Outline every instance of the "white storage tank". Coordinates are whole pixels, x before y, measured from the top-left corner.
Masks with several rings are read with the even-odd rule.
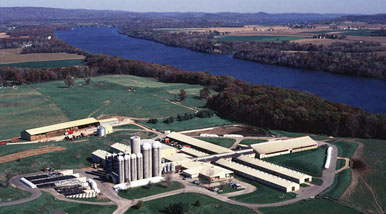
[[[152,176],[154,177],[161,176],[161,165],[160,150],[161,146],[160,142],[157,141],[153,143],[152,148]]]
[[[152,177],[152,149],[151,144],[148,143],[144,143],[142,146],[143,162],[144,173],[143,177],[146,178],[144,179]]]
[[[124,156],[124,162],[125,160],[124,164],[125,178],[125,182],[129,182],[131,180],[130,165],[130,154],[128,153],[127,152]]]
[[[137,156],[137,170],[138,174],[137,176],[137,180],[142,180],[143,178],[144,169],[143,164],[143,155],[140,153],[136,154]]]
[[[124,183],[125,181],[125,169],[124,171],[125,167],[124,164],[125,162],[124,157],[120,154],[118,157],[119,165],[119,169],[117,174],[118,174],[119,183]]]
[[[141,153],[141,140],[139,136],[133,136],[130,138],[131,146],[131,152],[135,154]]]
[[[137,174],[138,176],[137,169],[137,159],[136,154],[131,154],[131,159],[130,157],[131,161],[130,159],[131,163],[131,181],[136,181],[137,179]]]

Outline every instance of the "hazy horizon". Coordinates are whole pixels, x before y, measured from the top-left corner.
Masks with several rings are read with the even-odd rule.
[[[231,0],[197,0],[193,2],[186,0],[143,0],[140,2],[129,2],[126,0],[84,0],[80,2],[77,0],[58,0],[54,1],[50,0],[35,0],[32,2],[29,0],[1,0],[0,7],[42,7],[68,9],[114,10],[133,12],[205,12],[212,13],[227,12],[250,13],[266,12],[267,13],[300,13],[337,14],[372,14],[385,13],[386,4],[386,0],[373,0],[369,2],[361,0],[341,0],[337,1],[331,0],[320,1],[300,0],[272,0],[268,1],[256,0],[241,0],[237,1]]]

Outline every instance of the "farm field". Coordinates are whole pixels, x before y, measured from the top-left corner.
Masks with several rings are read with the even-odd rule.
[[[337,146],[338,150],[338,156],[340,157],[344,157],[351,158],[353,155],[358,146],[358,144],[354,142],[350,142],[346,140],[343,139],[343,140],[338,139],[338,140],[329,141],[333,144]]]
[[[0,64],[0,66],[22,67],[25,68],[51,68],[64,67],[79,66],[83,65],[83,59],[75,59],[73,60],[62,60],[46,61],[26,62],[21,63],[5,64]]]
[[[315,200],[304,201],[289,205],[279,207],[263,208],[259,209],[265,214],[286,214],[290,213],[303,214],[311,214],[309,213],[316,214],[336,213],[343,214],[358,214],[362,213],[358,211],[335,202],[330,201],[325,199],[313,199]]]
[[[230,36],[220,37],[216,38],[216,40],[221,41],[251,41],[270,42],[275,42],[290,41],[304,39],[303,37],[282,36],[269,36],[258,35],[254,36]]]
[[[62,112],[59,107],[47,97],[42,94],[36,89],[23,86],[16,89],[10,88],[4,89],[0,89],[0,113],[2,122],[0,124],[1,133],[0,134],[0,139],[5,139],[20,136],[20,131],[27,129],[51,124],[68,121],[68,118]]]
[[[63,81],[58,81],[39,84],[35,85],[41,93],[47,96],[71,119],[77,119],[92,116],[96,117],[102,114],[106,114],[128,116],[139,118],[147,118],[151,117],[157,118],[186,113],[193,113],[194,111],[188,108],[168,102],[170,99],[174,99],[174,95],[167,91],[174,90],[183,88],[187,89],[196,88],[201,88],[201,86],[184,84],[171,84],[161,83],[149,78],[144,78],[126,75],[117,76],[110,75],[93,78],[90,85],[84,85],[84,81],[80,80],[76,81],[75,87],[70,88],[64,87]],[[134,91],[127,90],[129,86],[134,87]],[[189,95],[187,100],[192,99]],[[86,102],[84,96],[88,98]],[[74,106],[78,106],[75,111]]]
[[[40,53],[24,54],[20,54],[20,50],[18,49],[3,49],[1,50],[0,51],[0,65],[5,64],[25,63],[26,62],[45,62],[49,61],[68,60],[83,60],[84,56],[79,55],[75,54],[61,53]]]
[[[320,177],[322,174],[324,162],[325,161],[327,146],[322,146],[317,149],[300,152],[268,158],[265,159],[266,161],[286,167],[305,173],[313,176]]]
[[[37,199],[30,202],[24,203],[22,206],[18,205],[4,207],[0,208],[0,214],[17,213],[31,213],[50,214],[56,211],[63,211],[67,213],[82,213],[105,214],[110,214],[118,207],[114,205],[101,206],[95,205],[91,205],[75,203],[56,200],[54,197],[47,193],[43,192],[41,196]]]
[[[164,207],[172,203],[177,203],[181,202],[184,203],[188,203],[190,208],[188,212],[190,214],[219,214],[217,213],[226,214],[254,214],[255,212],[245,207],[229,204],[207,196],[199,194],[191,193],[182,194],[171,196],[150,201],[144,203],[143,207],[138,210],[133,208],[130,209],[125,213],[130,214],[161,214]],[[196,206],[192,205],[197,201],[200,201],[201,206]]]
[[[292,193],[285,193],[281,191],[272,188],[246,178],[236,175],[235,174],[235,178],[242,181],[250,184],[253,185],[257,188],[254,192],[237,196],[231,197],[229,198],[231,199],[242,202],[249,203],[270,203],[288,200],[292,198],[295,198],[296,194]]]
[[[163,183],[152,184],[151,187],[147,186],[140,187],[121,191],[118,192],[119,196],[128,199],[135,199],[147,197],[153,195],[180,189],[185,187],[180,183],[178,182],[171,182],[171,184],[167,187],[162,184]]]
[[[229,138],[219,138],[203,137],[197,137],[197,139],[198,139],[212,143],[223,147],[230,148],[236,140]]]

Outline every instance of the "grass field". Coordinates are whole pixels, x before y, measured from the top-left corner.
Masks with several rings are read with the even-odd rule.
[[[33,88],[21,87],[17,89],[8,88],[0,90],[0,113],[1,117],[0,130],[0,139],[4,139],[19,136],[22,130],[46,125],[60,122],[64,122],[68,120],[66,116],[61,111],[51,100],[43,95],[37,90]]]
[[[373,36],[373,33],[371,33],[371,30],[358,30],[356,31],[344,31],[341,33],[342,35],[351,36]]]
[[[281,191],[272,188],[251,180],[235,175],[237,179],[255,186],[257,190],[251,193],[241,195],[233,197],[231,197],[231,199],[242,202],[249,203],[270,203],[288,200],[288,199],[295,198],[296,194],[292,193],[285,193]]]
[[[44,61],[26,62],[20,63],[4,64],[0,64],[0,66],[22,67],[25,68],[53,68],[64,67],[79,66],[83,65],[83,59],[73,59],[71,60],[64,60]]]
[[[168,187],[163,184],[159,183],[157,184],[153,184],[150,189],[148,186],[139,187],[122,191],[119,191],[119,196],[128,199],[135,199],[147,197],[149,196],[158,194],[175,190],[183,188],[182,184],[178,182],[172,182]]]
[[[30,195],[30,193],[14,188],[10,186],[0,186],[0,203],[5,202],[13,201],[29,197]],[[0,209],[1,211],[1,207]]]
[[[182,194],[171,196],[150,201],[144,203],[143,207],[139,210],[132,208],[127,211],[127,214],[156,214],[161,213],[165,206],[167,206],[172,203],[179,203],[177,202],[189,203],[190,207],[188,214],[219,214],[217,213],[225,214],[252,214],[256,213],[246,207],[235,205],[229,204],[207,196],[199,194],[191,193]],[[200,201],[201,206],[195,206],[193,205],[196,201]]]
[[[265,214],[288,214],[292,213],[301,214],[325,214],[329,213],[340,214],[357,214],[362,213],[354,209],[345,206],[338,203],[334,202],[324,199],[313,199],[315,200],[304,201],[289,205],[279,207],[263,208],[259,209]]]
[[[312,178],[312,179],[311,183],[319,186],[323,184],[323,180],[319,178]]]
[[[267,142],[267,140],[253,139],[245,139],[241,141],[240,144],[249,145],[256,144],[260,143]]]
[[[226,184],[222,190],[224,190],[218,194],[224,194],[234,192],[240,191],[245,189],[243,188],[237,189],[230,187],[232,186],[227,185]]]
[[[346,161],[342,159],[338,159],[337,162],[336,166],[336,170],[338,170],[342,168],[343,167],[344,167]]]
[[[350,184],[351,182],[351,169],[347,169],[335,175],[334,182],[330,188],[330,191],[326,192],[323,196],[330,197],[335,199],[339,199],[344,192]]]
[[[218,138],[202,137],[197,137],[197,139],[198,139],[212,143],[223,147],[230,148],[236,140],[235,139],[227,138]]]
[[[353,155],[358,146],[358,144],[353,142],[351,142],[344,140],[335,140],[329,142],[337,146],[338,150],[338,156],[340,157],[344,157],[351,158]]]
[[[63,81],[50,82],[34,86],[40,88],[39,91],[43,94],[50,97],[70,119],[75,119],[88,117],[92,112],[94,117],[103,114],[110,114],[126,116],[130,116],[138,118],[147,118],[152,117],[156,118],[193,112],[194,111],[171,103],[167,101],[174,98],[174,94],[167,92],[170,90],[200,88],[202,86],[183,84],[171,84],[161,83],[149,78],[144,78],[126,75],[117,76],[112,75],[93,78],[91,85],[80,85],[84,82],[79,80],[73,88],[65,88]],[[129,92],[127,86],[133,86],[136,92]],[[187,101],[194,98],[188,96]],[[76,111],[73,107],[77,106]]]
[[[142,128],[133,124],[126,124],[128,125],[115,126],[114,129],[135,129],[142,130]]]
[[[284,155],[264,159],[267,161],[296,170],[313,176],[319,177],[322,175],[323,167],[326,155],[326,150],[327,150],[326,146],[322,146],[315,150],[312,150]]]
[[[195,129],[205,128],[224,125],[228,125],[233,124],[232,122],[225,119],[223,119],[217,116],[214,116],[210,118],[197,118],[197,117],[190,120],[184,121],[175,121],[174,123],[168,124],[164,123],[160,121],[156,124],[147,123],[146,121],[142,122],[141,123],[149,127],[154,128],[160,130],[166,130],[179,131]]]
[[[28,213],[32,214],[34,213],[45,214],[49,214],[59,210],[65,211],[67,213],[71,213],[106,214],[110,214],[118,207],[114,205],[101,206],[95,205],[91,205],[75,203],[56,200],[54,197],[47,193],[43,192],[41,197],[37,199],[30,202],[25,203],[22,205],[9,206],[0,208],[0,214],[19,213]]]
[[[219,37],[215,39],[217,40],[220,41],[249,41],[268,42],[274,42],[291,41],[295,40],[304,39],[303,37],[298,37],[280,36],[227,36],[223,37]]]

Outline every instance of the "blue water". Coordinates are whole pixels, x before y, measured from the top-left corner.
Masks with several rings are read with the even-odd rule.
[[[309,71],[278,66],[267,65],[234,59],[229,55],[214,55],[195,52],[182,48],[169,47],[155,42],[132,38],[118,34],[115,28],[96,28],[79,28],[69,31],[61,31],[57,32],[57,36],[70,44],[93,53],[100,53],[162,64],[167,64],[188,71],[201,71],[208,72],[215,75],[228,75],[251,83],[272,85],[280,87],[289,88],[310,92],[329,100],[354,106],[361,107],[366,110],[375,113],[381,113],[386,114],[386,81],[368,78],[361,78],[336,75],[325,72]]]

